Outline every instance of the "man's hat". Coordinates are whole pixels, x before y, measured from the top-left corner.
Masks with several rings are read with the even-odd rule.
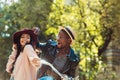
[[[75,40],[75,35],[74,37],[73,31],[69,26],[65,26],[65,27],[60,26],[59,28],[60,30],[64,30],[72,40]]]
[[[19,40],[21,35],[24,34],[29,34],[32,40],[32,41],[36,42],[37,40],[37,36],[38,35],[34,34],[34,31],[30,29],[24,29],[22,30],[21,30],[17,32],[16,31],[13,35],[13,41],[15,44],[18,43]]]

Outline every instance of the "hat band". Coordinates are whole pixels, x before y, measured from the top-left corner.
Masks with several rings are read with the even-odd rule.
[[[74,41],[74,38],[75,40],[74,36],[70,30],[66,27],[65,28],[69,33]]]

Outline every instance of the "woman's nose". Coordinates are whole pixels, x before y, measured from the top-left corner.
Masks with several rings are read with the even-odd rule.
[[[27,40],[27,38],[24,38],[24,40]]]
[[[28,39],[28,38],[24,38],[24,39],[27,43]]]

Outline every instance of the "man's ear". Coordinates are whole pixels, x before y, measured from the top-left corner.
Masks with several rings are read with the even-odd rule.
[[[68,41],[71,45],[72,41],[69,37]]]

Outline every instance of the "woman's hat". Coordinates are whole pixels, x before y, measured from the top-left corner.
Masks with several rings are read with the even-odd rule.
[[[34,34],[34,31],[30,29],[24,29],[22,30],[21,30],[17,32],[16,31],[13,35],[13,41],[15,44],[19,42],[17,41],[19,41],[22,34],[29,34],[32,40],[32,41],[36,42],[37,40],[37,36],[38,35]]]
[[[60,26],[59,28],[60,30],[64,30],[72,40],[75,40],[74,32],[73,31],[69,26],[65,26],[65,27]]]

